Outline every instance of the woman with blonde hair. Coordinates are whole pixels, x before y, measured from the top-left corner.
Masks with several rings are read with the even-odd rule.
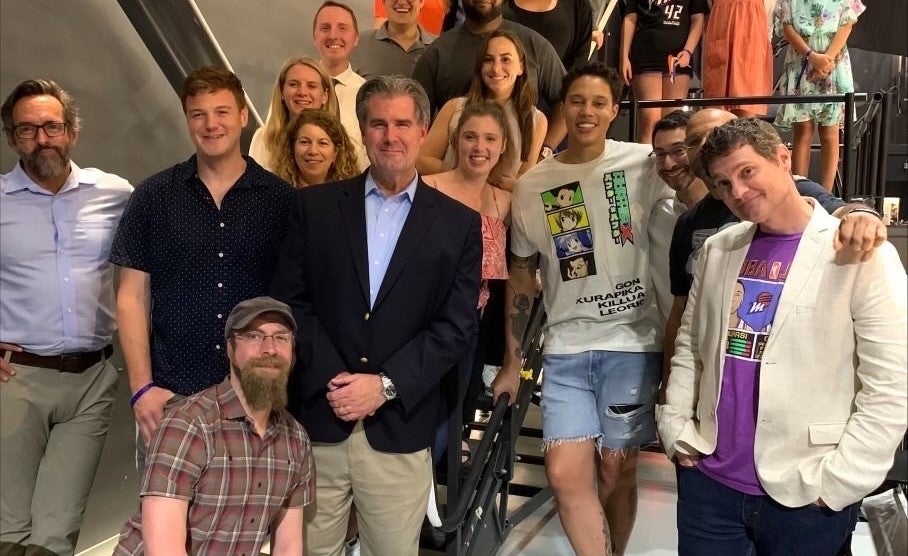
[[[418,168],[422,174],[431,174],[445,171],[454,167],[454,151],[449,141],[465,107],[482,100],[496,101],[503,107],[507,119],[512,149],[504,165],[493,173],[491,179],[493,183],[508,191],[512,190],[517,178],[538,162],[547,128],[545,115],[536,108],[537,92],[535,84],[528,79],[525,50],[519,38],[510,31],[500,29],[488,34],[476,59],[472,85],[466,96],[450,100],[440,110],[430,130],[420,153]]]
[[[248,155],[269,171],[274,171],[276,161],[274,157],[282,148],[287,124],[296,116],[308,109],[323,109],[339,118],[339,107],[331,78],[319,62],[307,57],[292,57],[284,63],[275,81],[269,111],[264,126],[257,129],[253,136]]]
[[[297,188],[350,178],[359,174],[355,150],[338,117],[323,110],[304,110],[290,122],[284,134],[284,140],[276,158],[274,172],[280,177]]]

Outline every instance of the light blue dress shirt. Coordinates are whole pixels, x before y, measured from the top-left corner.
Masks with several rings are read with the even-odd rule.
[[[93,168],[81,169],[71,161],[71,174],[56,196],[33,182],[17,163],[12,172],[0,176],[0,341],[18,344],[26,351],[42,355],[50,355],[99,350],[110,342],[115,328],[115,302],[112,265],[108,261],[109,250],[121,215],[133,188],[125,179]]]
[[[365,210],[368,256],[370,309],[374,304],[402,229],[409,213],[416,190],[419,175],[415,175],[413,179],[403,191],[395,195],[388,197],[379,189],[370,172],[367,175],[365,183]]]

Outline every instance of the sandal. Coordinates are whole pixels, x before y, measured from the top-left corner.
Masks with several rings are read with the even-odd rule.
[[[461,456],[461,463],[466,463],[471,459],[472,455],[469,445],[466,441],[462,441],[460,454]]]

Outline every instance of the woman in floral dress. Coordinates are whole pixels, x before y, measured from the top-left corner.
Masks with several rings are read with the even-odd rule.
[[[780,92],[786,95],[817,95],[840,94],[855,91],[846,41],[854,24],[865,8],[860,0],[779,0],[774,15],[774,30],[790,43],[786,54]],[[794,103],[781,106],[774,122],[781,128],[793,128],[792,173],[807,176],[810,164],[810,150],[815,128],[819,131],[821,160],[820,183],[828,190],[832,190],[839,159],[839,132],[844,116],[844,103]]]

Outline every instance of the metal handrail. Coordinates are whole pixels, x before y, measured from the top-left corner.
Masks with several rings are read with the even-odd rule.
[[[725,106],[729,105],[742,106],[757,104],[770,104],[774,105],[789,103],[809,104],[818,103],[841,102],[845,104],[843,149],[842,166],[843,186],[842,197],[849,201],[856,191],[857,169],[857,149],[854,143],[857,136],[855,132],[855,101],[867,101],[868,93],[851,93],[828,95],[789,95],[709,98],[694,98],[659,100],[638,100],[624,101],[619,104],[622,109],[629,109],[628,137],[631,141],[636,135],[637,119],[640,108],[703,107]]]
[[[472,464],[466,478],[458,490],[458,495],[454,504],[447,505],[449,509],[438,529],[447,533],[453,532],[463,525],[463,521],[472,502],[477,497],[477,487],[483,478],[482,472],[487,468],[490,461],[493,467],[502,456],[499,452],[493,453],[494,441],[501,435],[514,435],[516,431],[504,428],[511,399],[509,393],[502,393],[496,401],[482,437],[474,455]],[[545,312],[541,296],[539,296],[533,305],[521,343],[521,358],[522,370],[535,362],[529,360],[531,355],[539,351],[538,346],[541,337],[545,319]],[[515,406],[521,404],[521,400],[530,398],[525,390],[535,386],[522,379]],[[514,454],[508,453],[506,459],[511,460]],[[513,450],[513,442],[509,442],[511,452]]]
[[[461,489],[461,493],[453,507],[447,513],[439,529],[447,533],[457,530],[462,524],[467,511],[476,491],[476,487],[479,483],[481,471],[486,467],[484,463],[489,459],[493,442],[496,437],[504,419],[510,400],[510,394],[504,393],[498,397],[489,420],[486,432],[482,437],[478,448],[473,458],[473,463]]]
[[[788,95],[766,96],[738,97],[694,98],[654,100],[635,100],[623,101],[619,104],[622,109],[631,107],[635,105],[642,108],[660,108],[688,106],[693,107],[711,107],[715,106],[764,104],[809,103],[845,102],[852,96],[856,101],[867,101],[868,93],[844,93],[831,95]]]

